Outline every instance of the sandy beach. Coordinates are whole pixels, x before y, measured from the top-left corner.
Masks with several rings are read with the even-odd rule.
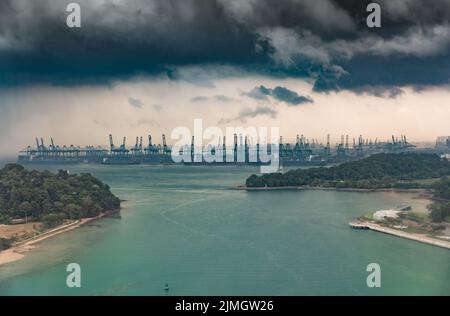
[[[8,263],[16,261],[22,259],[27,251],[34,249],[36,244],[44,240],[55,236],[75,229],[87,223],[105,216],[105,213],[101,213],[101,214],[95,217],[89,218],[84,218],[80,220],[67,224],[62,225],[29,239],[17,243],[12,247],[6,250],[0,252],[0,266]]]

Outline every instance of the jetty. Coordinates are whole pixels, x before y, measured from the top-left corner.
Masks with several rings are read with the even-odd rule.
[[[363,222],[359,222],[360,221],[356,222],[350,222],[349,225],[351,228],[356,229],[370,229],[368,225],[367,225]]]
[[[378,224],[371,222],[362,221],[358,220],[358,221],[349,222],[349,226],[354,229],[372,230],[375,231],[395,236],[416,241],[448,249],[450,249],[450,241],[440,239],[421,234],[416,234],[410,233],[396,229],[391,228],[382,226]]]

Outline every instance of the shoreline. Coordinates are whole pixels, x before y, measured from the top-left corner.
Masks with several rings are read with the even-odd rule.
[[[348,223],[354,229],[366,229],[398,237],[415,241],[443,248],[450,250],[450,241],[445,240],[432,237],[422,234],[418,234],[410,233],[403,231],[387,227],[381,226],[381,225],[365,221],[358,220]]]
[[[333,188],[302,186],[292,186],[270,187],[246,187],[244,184],[239,186],[236,186],[232,189],[239,190],[250,191],[295,190],[306,190],[329,191],[352,192],[359,192],[363,193],[378,192],[410,193],[416,193],[419,195],[415,198],[425,199],[431,202],[434,198],[427,189],[398,189],[394,188],[370,189],[344,188]],[[349,223],[349,226],[354,229],[370,230],[422,243],[450,250],[450,240],[433,237],[423,234],[415,234],[392,228],[383,226],[375,223],[361,220],[358,219]]]
[[[299,186],[289,186],[267,187],[248,187],[244,185],[237,185],[237,186],[230,188],[234,190],[253,191],[261,191],[284,190],[309,190],[328,191],[332,191],[355,192],[386,192],[409,193],[427,193],[427,189],[419,189],[421,188],[413,189],[387,188],[371,189],[346,188],[324,187]]]
[[[25,253],[35,248],[35,244],[45,240],[63,233],[68,232],[80,227],[85,224],[98,219],[102,218],[108,214],[108,212],[100,213],[98,216],[90,218],[83,218],[74,222],[67,224],[60,225],[43,233],[33,237],[26,240],[21,241],[15,244],[11,248],[1,251],[0,252],[0,266],[9,263],[25,258]]]

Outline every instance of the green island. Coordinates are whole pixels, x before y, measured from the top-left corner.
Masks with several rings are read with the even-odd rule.
[[[376,154],[364,159],[343,163],[337,166],[290,170],[284,173],[277,173],[265,174],[260,176],[254,175],[250,176],[246,181],[246,187],[272,187],[295,186],[304,186],[334,188],[375,189],[396,188],[401,189],[422,188],[428,184],[417,180],[432,179],[450,175],[450,162],[434,154],[402,153],[400,154]]]
[[[450,162],[433,154],[407,153],[399,154],[377,154],[357,161],[347,162],[336,166],[305,169],[290,170],[284,173],[276,173],[260,175],[253,175],[247,178],[244,189],[251,190],[292,188],[355,191],[380,191],[391,190],[420,192],[422,196],[431,200],[425,212],[417,212],[407,207],[394,208],[389,210],[370,211],[350,224],[353,228],[371,229],[403,237],[431,243],[436,239],[447,248],[450,242]]]
[[[56,230],[63,226],[68,228],[72,225],[82,223],[88,219],[97,218],[107,213],[119,210],[121,201],[111,193],[109,186],[89,174],[71,174],[67,171],[60,170],[55,174],[48,171],[29,171],[19,164],[7,164],[0,172],[0,251],[11,247],[16,244]]]

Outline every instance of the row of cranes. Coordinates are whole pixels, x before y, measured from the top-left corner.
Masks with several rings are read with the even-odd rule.
[[[364,139],[362,135],[359,136],[358,139],[353,138],[352,146],[350,146],[349,141],[349,135],[345,135],[345,141],[342,134],[340,143],[336,144],[336,153],[337,157],[354,156],[360,157],[365,156],[376,153],[382,152],[386,152],[393,153],[406,151],[412,148],[417,147],[407,142],[406,135],[400,135],[400,140],[392,134],[392,142],[389,141],[385,142],[380,142],[377,138],[373,141],[370,139]]]
[[[109,137],[110,147],[110,154],[115,156],[120,155],[128,155],[139,156],[144,154],[147,155],[170,155],[171,151],[167,144],[165,134],[162,135],[162,144],[154,145],[152,141],[152,136],[148,134],[148,146],[144,148],[143,145],[143,137],[136,137],[136,141],[134,146],[127,150],[126,143],[126,137],[123,137],[122,144],[118,147],[114,145],[113,137],[110,133]]]
[[[125,163],[158,162],[171,163],[172,147],[167,144],[165,135],[163,135],[161,144],[153,144],[152,136],[148,134],[148,143],[144,146],[142,137],[136,137],[134,146],[127,147],[127,138],[123,136],[121,144],[116,145],[110,133],[109,138],[109,150],[101,147],[90,146],[82,147],[72,145],[68,146],[64,145],[60,146],[55,144],[52,137],[48,146],[44,144],[43,138],[36,138],[36,148],[29,146],[19,154],[19,161],[75,161],[113,163]],[[362,157],[381,152],[400,152],[409,150],[414,147],[407,141],[406,136],[402,135],[398,138],[392,136],[392,141],[382,142],[376,140],[364,139],[361,135],[350,144],[349,135],[342,135],[339,143],[332,146],[329,134],[325,144],[315,139],[309,139],[302,135],[297,135],[295,143],[283,142],[283,136],[279,140],[279,157],[281,161],[293,162],[312,161],[333,162]],[[226,137],[219,138],[217,145],[209,145],[202,148],[196,148],[194,137],[192,135],[191,144],[186,144],[179,149],[180,155],[186,153],[191,155],[191,161],[200,161],[193,156],[199,153],[222,154],[225,161],[230,162],[230,156],[233,162],[241,161],[244,156],[244,162],[250,162],[250,154],[256,152],[258,162],[261,144],[265,144],[265,140],[261,141],[241,134],[234,134],[232,143],[228,145]],[[264,150],[271,155],[271,146],[264,146]]]
[[[51,158],[63,157],[64,158],[78,158],[84,156],[96,156],[100,157],[108,152],[100,147],[88,146],[81,148],[80,146],[68,145],[55,145],[53,138],[50,139],[50,143],[47,147],[45,144],[43,138],[36,138],[36,147],[27,146],[27,148],[20,153],[24,153],[28,156],[37,156]]]
[[[115,146],[112,135],[109,135],[110,143],[110,151],[111,155],[130,155],[134,156],[147,155],[171,155],[172,148],[167,145],[164,133],[162,136],[162,144],[154,145],[152,142],[152,136],[148,134],[148,145],[144,149],[143,142],[143,137],[136,137],[135,145],[129,149],[126,146],[126,137],[123,138],[123,143],[119,146]],[[252,138],[239,134],[233,134],[233,142],[231,146],[227,145],[226,137],[219,138],[217,145],[209,145],[201,149],[202,152],[209,152],[213,154],[221,149],[225,156],[226,151],[233,151],[235,156],[239,151],[243,151],[247,153],[254,149],[259,153],[260,144],[258,140],[255,146],[255,143]],[[282,136],[280,139],[279,149],[283,154],[284,157],[301,156],[305,156],[312,153],[312,150],[318,147],[319,143],[314,139],[311,144],[303,135],[298,137],[295,146],[288,143],[283,143]],[[194,156],[195,148],[195,139],[193,135],[191,139],[191,144],[186,144],[179,149],[181,154],[184,152],[189,152]],[[270,145],[267,150],[270,154]]]
[[[392,142],[381,142],[377,139],[373,140],[369,139],[364,139],[361,134],[357,139],[353,138],[351,147],[349,135],[341,135],[341,141],[332,148],[329,134],[328,133],[326,145],[315,139],[309,139],[302,135],[297,135],[295,144],[282,142],[284,137],[280,136],[279,143],[279,151],[281,159],[290,160],[298,160],[311,159],[318,156],[322,159],[331,159],[332,154],[338,158],[342,158],[350,156],[360,157],[379,152],[399,152],[416,147],[407,141],[406,136],[402,135],[399,138],[392,135]],[[110,151],[113,155],[117,154],[137,156],[144,155],[170,155],[172,149],[167,145],[164,133],[162,136],[162,144],[154,145],[152,142],[152,136],[148,134],[148,146],[143,148],[143,137],[136,137],[135,145],[128,150],[126,147],[126,137],[123,138],[123,142],[119,147],[115,147],[113,142],[112,135],[110,135]],[[250,151],[255,149],[258,154],[261,146],[259,140],[255,143],[253,139],[247,136],[240,134],[233,134],[233,142],[231,146],[227,146],[226,137],[220,138],[217,145],[209,145],[199,150],[213,154],[219,151],[221,151],[225,158],[227,151],[232,151],[235,158],[242,150],[247,158]],[[193,160],[195,149],[195,140],[193,135],[190,144],[186,144],[180,150],[180,155],[184,152],[190,152]],[[271,150],[269,145],[267,149],[269,155]]]

